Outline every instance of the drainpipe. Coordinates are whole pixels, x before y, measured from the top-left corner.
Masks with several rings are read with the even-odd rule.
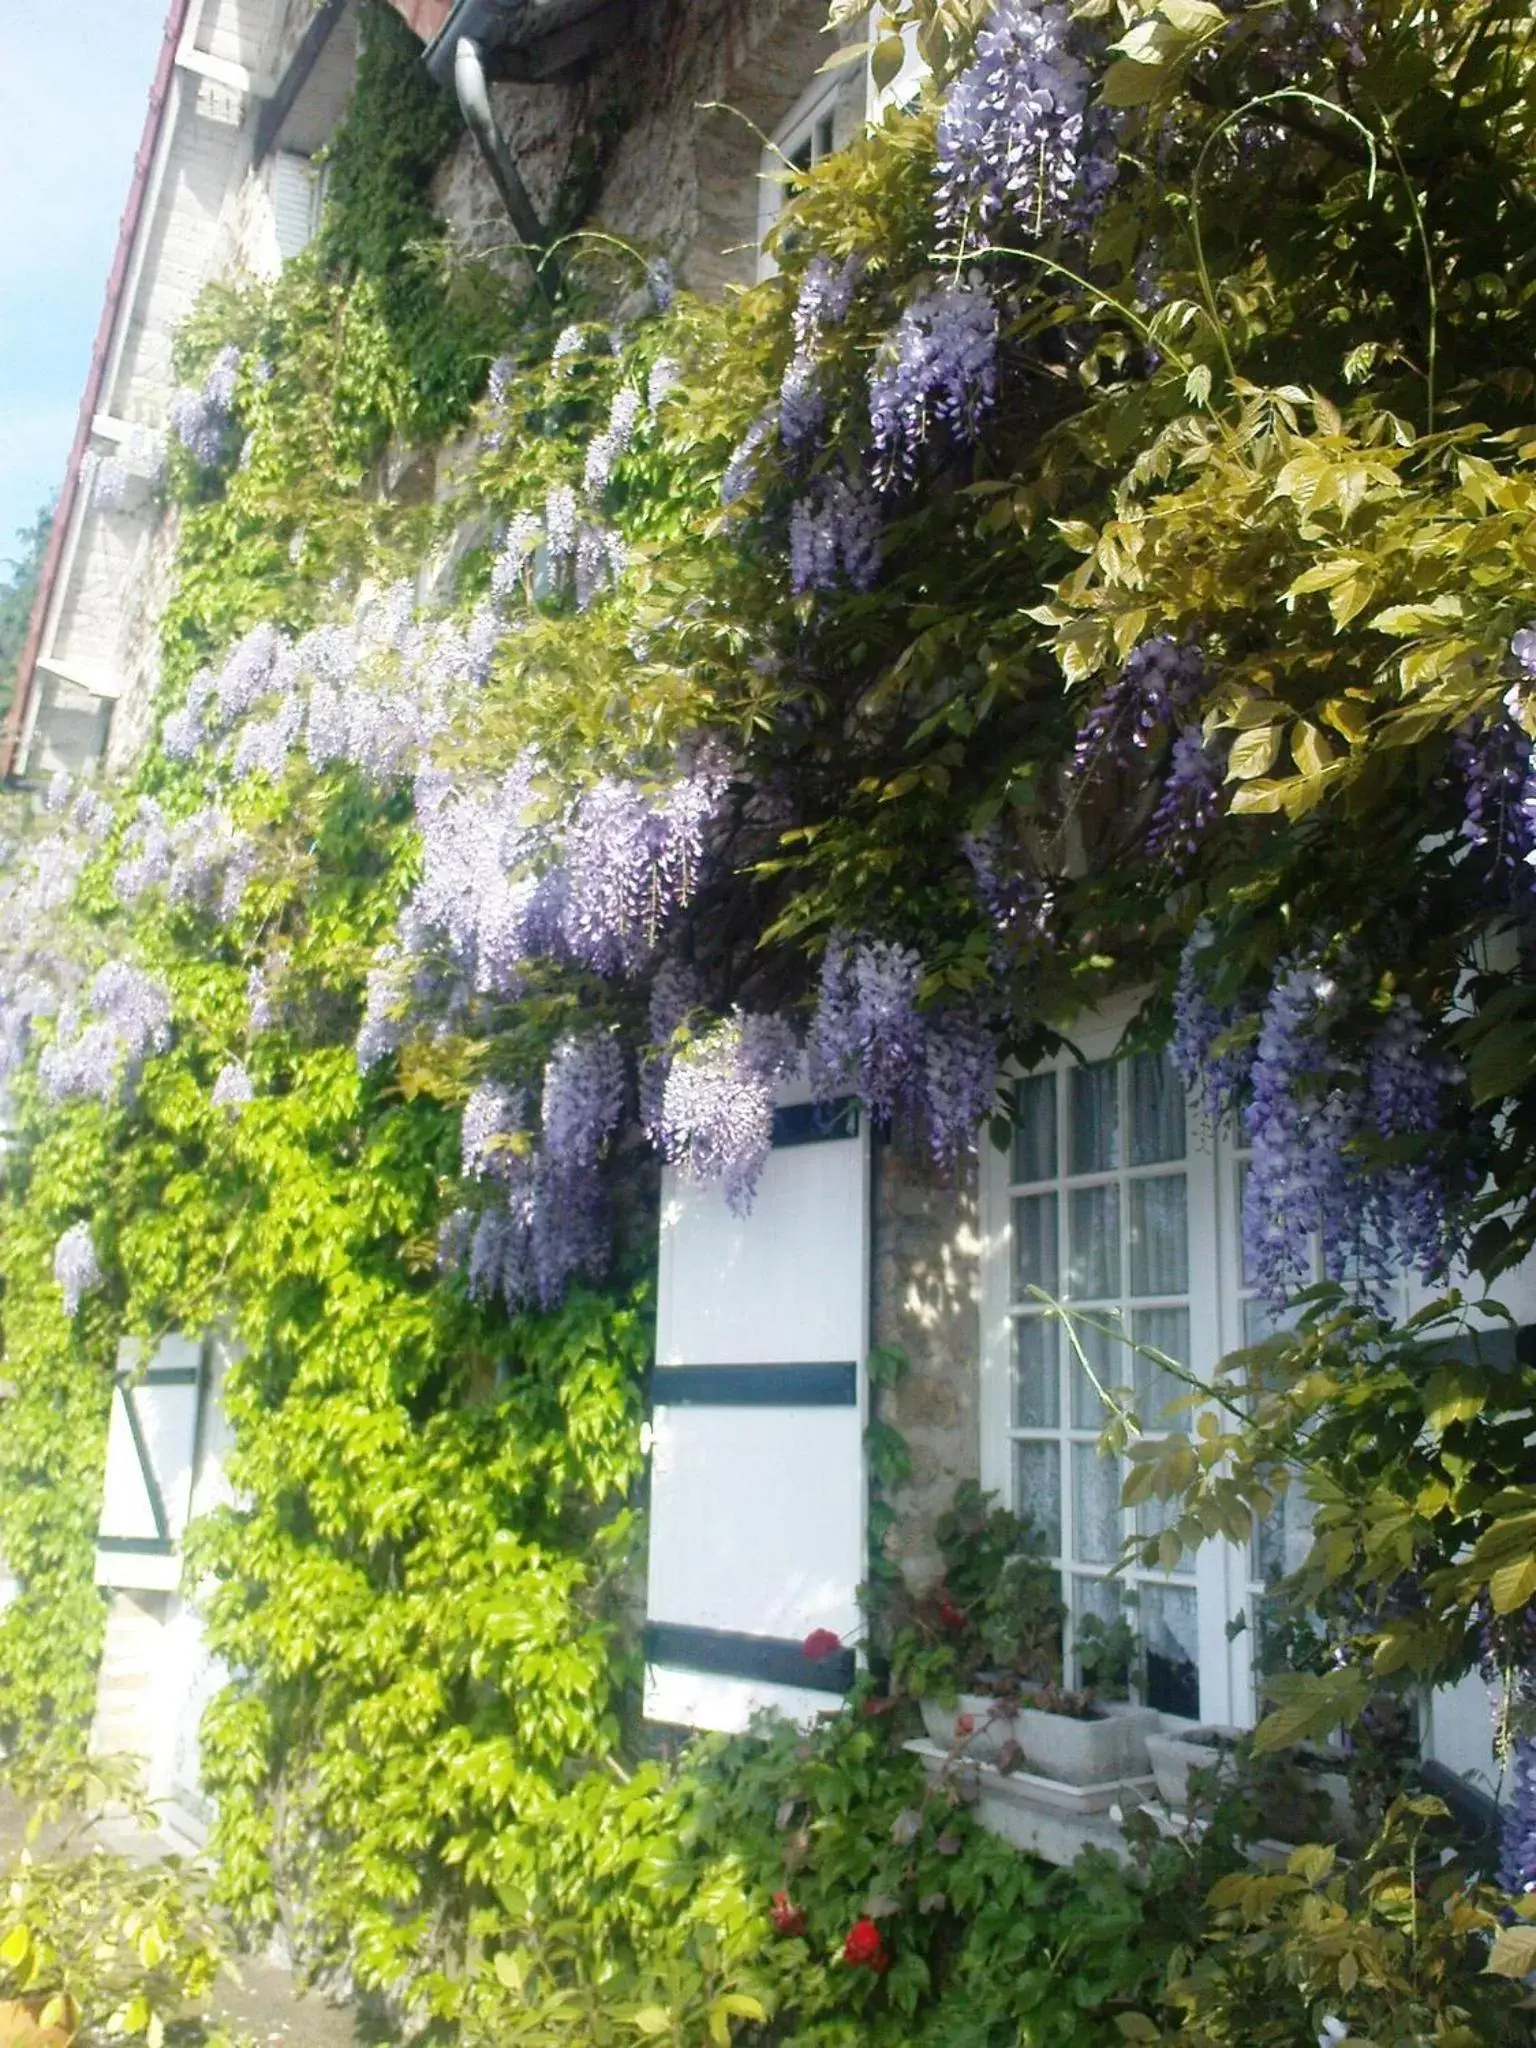
[[[548,236],[536,212],[492,109],[481,49],[475,39],[466,35],[457,40],[454,59],[454,77],[460,108],[506,208],[517,235],[533,259],[533,276],[541,295],[552,305],[560,287],[560,274],[548,252]]]

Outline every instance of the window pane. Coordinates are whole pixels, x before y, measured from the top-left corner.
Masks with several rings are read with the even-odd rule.
[[[1131,1182],[1129,1189],[1131,1293],[1136,1296],[1182,1294],[1188,1289],[1187,1193],[1185,1175],[1177,1174]]]
[[[1057,1198],[1053,1193],[1016,1198],[1013,1204],[1015,1285],[1016,1298],[1025,1299],[1030,1285],[1039,1286],[1054,1297],[1058,1293]]]
[[[1131,1063],[1130,1164],[1144,1166],[1184,1158],[1186,1148],[1185,1123],[1185,1097],[1183,1084],[1167,1052],[1137,1054]]]
[[[1081,1302],[1111,1298],[1120,1294],[1119,1187],[1113,1184],[1070,1190],[1070,1242],[1067,1297]]]
[[[1190,1428],[1189,1410],[1171,1411],[1171,1405],[1188,1391],[1181,1381],[1160,1364],[1138,1352],[1135,1357],[1135,1379],[1138,1413],[1143,1426],[1149,1430]],[[1186,1368],[1189,1361],[1189,1311],[1183,1308],[1138,1309],[1133,1315],[1133,1334],[1136,1342],[1162,1352]]]
[[[1073,1329],[1087,1367],[1073,1350],[1071,1354],[1072,1398],[1072,1427],[1099,1430],[1106,1419],[1106,1410],[1098,1389],[1102,1388],[1112,1392],[1126,1385],[1129,1375],[1129,1354],[1126,1346],[1107,1329],[1093,1328],[1078,1322]],[[1121,1318],[1116,1310],[1095,1311],[1094,1322],[1121,1327]]]
[[[1073,1556],[1083,1563],[1112,1564],[1118,1559],[1121,1531],[1119,1459],[1100,1455],[1095,1445],[1078,1443],[1071,1447],[1073,1478]]]
[[[1120,1165],[1118,1102],[1118,1068],[1112,1063],[1073,1067],[1070,1071],[1070,1170],[1073,1175],[1112,1170]]]
[[[1254,1573],[1256,1578],[1267,1585],[1296,1570],[1304,1563],[1311,1547],[1314,1507],[1298,1474],[1293,1476],[1291,1484],[1256,1530],[1254,1540]]]
[[[1019,1442],[1014,1445],[1015,1473],[1015,1512],[1029,1519],[1043,1537],[1047,1553],[1059,1556],[1061,1543],[1061,1479],[1060,1450],[1057,1444]]]
[[[1122,1582],[1118,1579],[1080,1575],[1073,1578],[1073,1595],[1074,1613],[1079,1620],[1093,1614],[1108,1626],[1120,1617],[1122,1610]]]
[[[1056,1073],[1051,1072],[1030,1077],[1019,1084],[1018,1095],[1019,1120],[1014,1139],[1013,1177],[1016,1184],[1026,1184],[1055,1179],[1057,1171]]]
[[[1020,1317],[1015,1327],[1014,1426],[1020,1428],[1057,1428],[1060,1422],[1060,1397],[1058,1363],[1058,1331],[1055,1323],[1039,1315]]]
[[[1197,1597],[1192,1589],[1143,1585],[1140,1601],[1147,1671],[1147,1703],[1161,1711],[1193,1719],[1199,1716]]]

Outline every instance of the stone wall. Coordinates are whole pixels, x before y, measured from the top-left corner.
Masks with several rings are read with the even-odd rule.
[[[899,1346],[909,1366],[898,1386],[879,1395],[879,1415],[906,1439],[912,1458],[911,1477],[891,1500],[899,1519],[888,1541],[888,1551],[914,1589],[931,1582],[940,1567],[933,1528],[962,1480],[979,1478],[980,1240],[975,1161],[953,1176],[942,1174],[925,1158],[893,1143],[876,1149],[873,1206],[873,1331],[876,1344]]]
[[[585,75],[551,85],[499,85],[493,94],[498,116],[537,210],[547,220],[562,190],[595,149],[599,159],[599,195],[586,222],[671,259],[683,283],[705,293],[753,280],[756,269],[758,178],[764,136],[782,120],[837,44],[824,30],[827,0],[662,0],[641,11],[623,44]],[[465,250],[514,262],[512,230],[477,152],[467,137],[439,178],[438,203]],[[864,68],[851,63],[839,76],[847,111],[838,122],[844,137],[863,113]]]

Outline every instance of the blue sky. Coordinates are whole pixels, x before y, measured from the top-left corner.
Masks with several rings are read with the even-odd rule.
[[[13,554],[13,536],[57,490],[61,481],[164,26],[166,0],[0,0],[0,560]]]

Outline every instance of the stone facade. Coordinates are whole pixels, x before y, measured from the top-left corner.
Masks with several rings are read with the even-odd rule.
[[[961,1481],[979,1478],[980,1270],[981,1241],[974,1161],[957,1174],[942,1174],[926,1157],[889,1142],[877,1146],[874,1165],[872,1269],[872,1328],[876,1344],[900,1347],[908,1366],[898,1385],[878,1396],[878,1416],[904,1436],[911,1455],[911,1476],[890,1501],[899,1518],[888,1540],[888,1554],[916,1590],[932,1582],[940,1567],[933,1529]]]
[[[756,276],[759,179],[764,143],[838,45],[826,32],[824,0],[666,0],[642,11],[625,42],[587,74],[557,84],[498,86],[493,96],[499,120],[538,211],[546,219],[594,149],[600,161],[599,191],[587,223],[672,261],[683,284],[708,294]],[[437,202],[466,252],[515,262],[513,233],[474,145],[466,138],[440,176]],[[838,140],[845,140],[864,113],[865,68],[855,62],[838,73]]]

